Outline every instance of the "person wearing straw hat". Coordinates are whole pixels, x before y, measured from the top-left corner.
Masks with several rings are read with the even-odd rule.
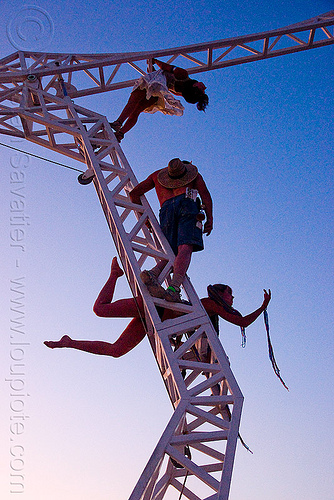
[[[138,184],[129,194],[133,203],[141,204],[140,197],[155,187],[161,208],[159,214],[161,228],[176,256],[173,268],[173,276],[169,287],[165,290],[160,284],[159,276],[165,265],[165,261],[161,261],[152,269],[143,271],[140,276],[142,280],[146,285],[151,295],[173,302],[181,302],[180,288],[191,261],[192,252],[200,251],[204,249],[202,233],[209,235],[213,229],[212,199],[204,181],[196,166],[186,160],[182,161],[178,158],[174,158],[169,163],[167,167],[156,171],[149,175],[147,179]],[[199,193],[206,216],[206,221],[202,232],[202,223],[199,216],[200,208],[196,198]]]

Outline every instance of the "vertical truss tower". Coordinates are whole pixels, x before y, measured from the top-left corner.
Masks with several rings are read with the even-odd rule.
[[[174,256],[145,197],[140,206],[131,202],[129,192],[138,182],[105,117],[73,102],[72,98],[131,86],[135,80],[126,71],[122,73],[123,66],[138,75],[146,72],[137,65],[147,60],[152,69],[152,57],[169,56],[168,63],[180,58],[196,65],[187,69],[190,74],[323,46],[334,43],[333,33],[334,11],[286,28],[269,32],[191,46],[145,53],[92,55],[50,54],[19,52],[0,60],[0,133],[21,137],[86,164],[87,170],[81,177],[82,184],[93,181],[134,298],[142,298],[144,309],[143,322],[174,410],[173,414],[129,499],[134,500],[175,500],[182,494],[190,500],[228,500],[243,399],[223,348],[211,323],[188,278],[184,282],[184,294],[188,303],[171,303],[150,296],[140,277],[140,272],[155,263],[163,261],[166,265],[159,278],[168,284],[174,260]],[[177,317],[162,322],[159,307],[177,312]],[[20,117],[21,127],[11,119],[16,116]],[[289,41],[281,46],[283,38]]]
[[[232,373],[225,353],[208,317],[189,280],[184,283],[184,292],[189,304],[170,303],[150,296],[139,275],[142,270],[153,262],[163,261],[165,266],[160,279],[168,281],[174,259],[173,254],[146,199],[142,198],[142,205],[133,204],[128,195],[137,182],[132,170],[105,117],[77,105],[68,97],[52,96],[43,90],[35,89],[27,83],[22,94],[24,104],[19,112],[26,138],[32,141],[72,157],[87,164],[86,178],[93,180],[115,244],[134,297],[142,297],[145,313],[142,319],[168,393],[175,411],[129,500],[156,500],[165,498],[170,487],[191,500],[208,499],[227,499],[228,495],[238,432],[243,397]],[[178,318],[161,321],[158,311],[159,306],[177,312]]]

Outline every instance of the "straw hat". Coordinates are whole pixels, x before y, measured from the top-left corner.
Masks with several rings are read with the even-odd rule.
[[[158,174],[158,182],[164,187],[172,189],[184,186],[190,183],[196,178],[198,174],[198,170],[196,166],[191,163],[186,161],[182,161],[178,158],[173,158],[169,163],[167,168],[163,168]]]

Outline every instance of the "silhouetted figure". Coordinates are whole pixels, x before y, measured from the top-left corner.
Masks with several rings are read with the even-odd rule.
[[[180,101],[174,97],[174,95],[181,96],[189,103],[196,104],[198,110],[204,110],[208,104],[208,97],[205,93],[206,87],[202,82],[189,78],[188,72],[184,69],[153,59],[152,62],[158,65],[160,69],[147,74],[139,78],[134,86],[127,103],[117,120],[109,124],[116,132],[116,138],[120,142],[124,136],[136,123],[141,112],[153,113],[160,111],[165,114],[182,116],[184,108]]]

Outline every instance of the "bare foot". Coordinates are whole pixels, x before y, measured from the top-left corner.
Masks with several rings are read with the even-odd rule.
[[[121,277],[124,273],[122,269],[120,267],[117,260],[117,257],[115,257],[112,259],[111,268],[111,273],[115,274],[118,276],[116,277]]]
[[[54,348],[70,347],[72,340],[68,335],[64,335],[59,341],[45,341],[44,344],[48,347],[53,349]]]

